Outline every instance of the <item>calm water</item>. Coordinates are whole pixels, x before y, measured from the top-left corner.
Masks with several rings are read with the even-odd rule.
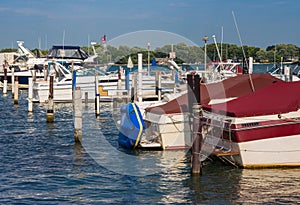
[[[46,106],[35,104],[33,114],[27,113],[27,91],[20,91],[19,105],[14,105],[10,94],[4,98],[0,91],[1,130],[0,135],[0,204],[240,204],[257,203],[300,204],[300,169],[272,169],[246,170],[224,165],[219,162],[206,162],[203,168],[203,174],[200,178],[191,176],[189,164],[189,154],[184,151],[171,151],[167,152],[155,151],[141,151],[137,153],[127,152],[118,147],[117,140],[118,133],[111,111],[111,104],[102,104],[101,118],[96,120],[93,113],[94,105],[90,104],[88,108],[84,108],[83,125],[83,146],[74,144],[72,106],[67,104],[63,105],[57,105],[54,123],[46,124]]]

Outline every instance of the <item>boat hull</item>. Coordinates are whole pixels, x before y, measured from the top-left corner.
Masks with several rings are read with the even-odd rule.
[[[278,115],[271,115],[240,118],[227,118],[225,121],[224,116],[213,114],[205,113],[202,122],[204,124],[202,132],[205,137],[210,139],[215,142],[214,145],[216,148],[214,154],[224,160],[238,166],[245,168],[256,168],[279,167],[300,167],[300,151],[299,147],[300,141],[300,122],[297,120],[300,115],[299,111],[287,113],[285,114],[286,118],[284,119],[279,119]],[[219,136],[215,134],[219,132]]]
[[[148,148],[156,148],[158,143],[163,150],[172,149],[183,149],[190,148],[192,144],[191,129],[190,125],[189,116],[187,113],[178,113],[170,115],[171,114],[163,114],[163,115],[151,113],[146,113],[144,118],[146,126],[146,131],[141,142],[141,146],[144,146]]]
[[[246,168],[255,168],[278,167],[300,167],[300,158],[299,160],[300,152],[299,146],[300,140],[300,135],[294,135],[292,136],[286,136],[266,139],[237,143],[232,143],[232,151],[239,154],[234,155],[222,156],[228,160],[237,165]]]

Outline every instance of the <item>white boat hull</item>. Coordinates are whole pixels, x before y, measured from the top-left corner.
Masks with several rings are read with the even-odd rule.
[[[142,142],[140,143],[142,147],[153,148],[157,148],[159,143],[159,147],[165,150],[168,149],[183,149],[191,147],[192,143],[192,138],[190,130],[190,124],[189,119],[187,114],[177,113],[179,114],[167,115],[169,114],[162,115],[151,113],[147,113],[144,118],[146,126],[146,132],[142,138]],[[150,141],[154,138],[155,140]]]
[[[237,165],[246,168],[272,167],[281,167],[296,166],[300,166],[300,151],[299,147],[300,141],[300,135],[295,135],[293,136],[286,136],[274,138],[258,140],[247,142],[237,143],[233,143],[232,146],[235,149],[232,151],[236,151],[239,153],[238,155],[226,156],[228,160]]]

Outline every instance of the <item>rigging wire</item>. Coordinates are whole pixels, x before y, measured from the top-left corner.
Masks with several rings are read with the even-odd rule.
[[[244,58],[246,59],[246,57],[242,41],[238,27],[234,12],[232,11],[233,18],[237,32],[241,46]],[[249,72],[248,73],[252,89],[253,93],[255,91],[253,83],[252,78]],[[249,68],[247,60],[245,60],[246,64],[246,67],[249,71]]]

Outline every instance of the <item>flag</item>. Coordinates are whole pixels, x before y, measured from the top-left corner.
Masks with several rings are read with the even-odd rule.
[[[105,44],[106,44],[106,35],[103,35],[101,38],[102,43]]]

